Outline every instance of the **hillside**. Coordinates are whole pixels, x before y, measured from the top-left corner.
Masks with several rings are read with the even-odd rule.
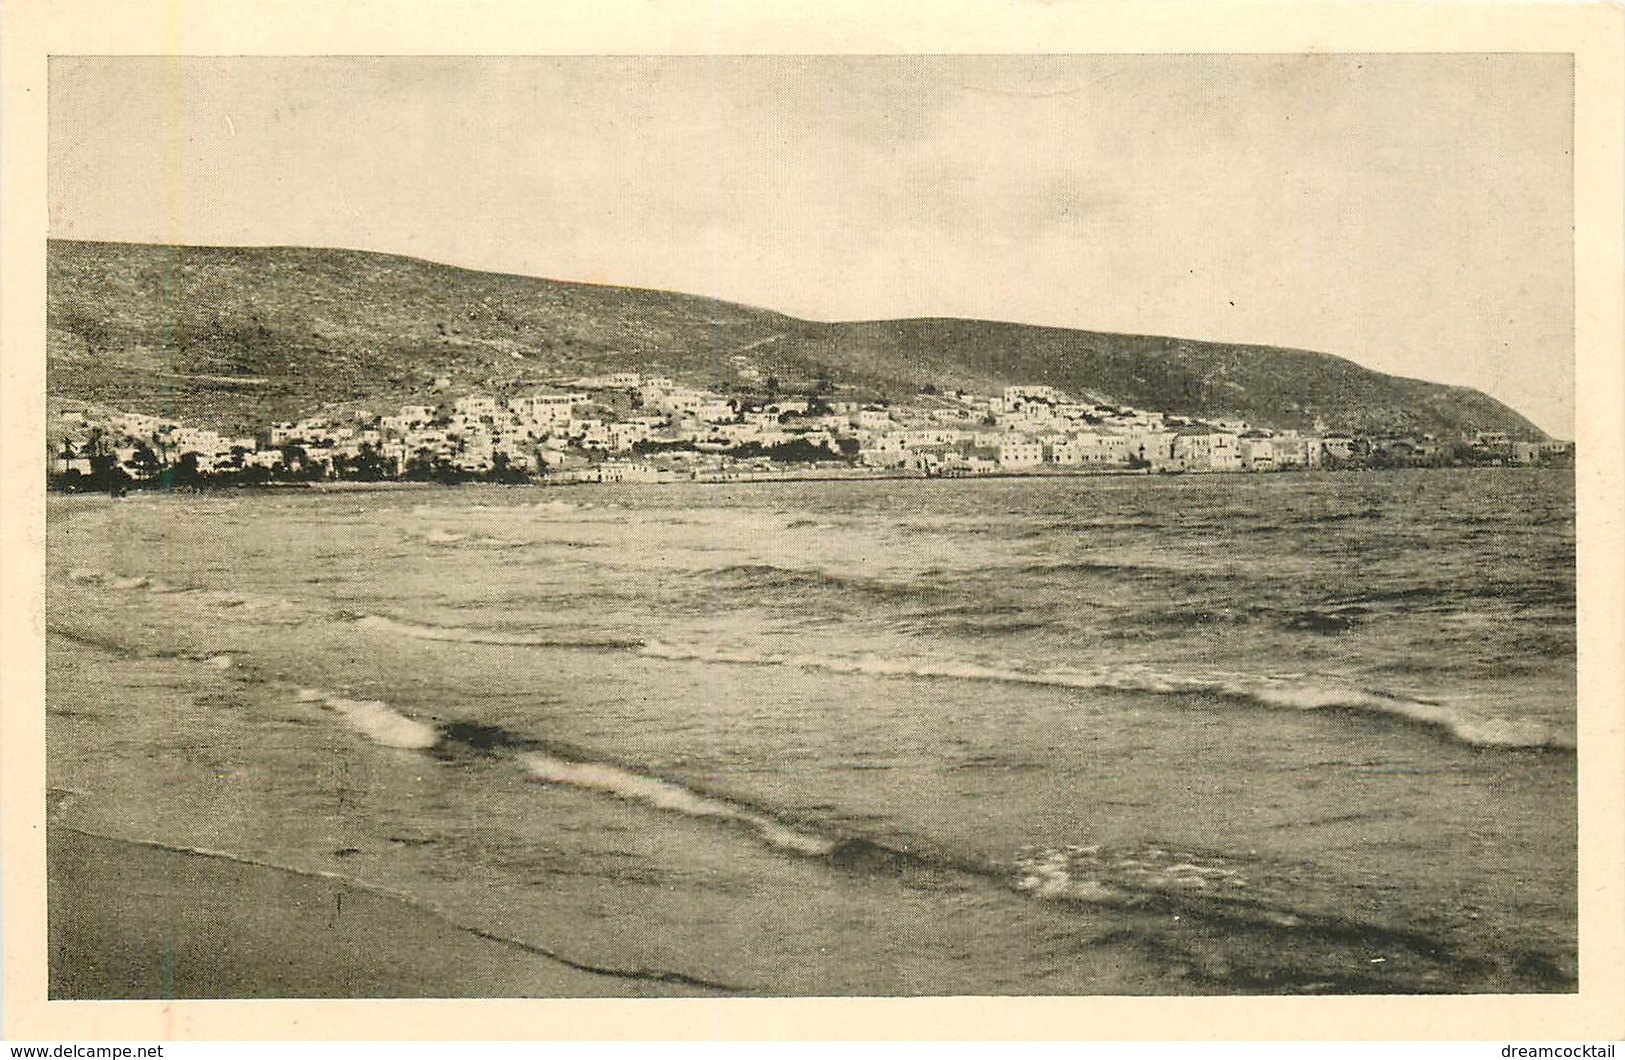
[[[1306,351],[963,320],[916,320],[826,324],[697,296],[479,272],[386,254],[313,248],[214,248],[51,241],[48,253],[48,388],[53,397],[82,399],[224,427],[243,427],[305,414],[334,403],[380,406],[425,396],[440,376],[455,389],[510,393],[555,379],[620,370],[667,374],[696,385],[747,390],[770,378],[786,391],[830,387],[854,396],[903,398],[926,386],[992,391],[1007,383],[1046,383],[1134,406],[1266,425],[1377,433],[1494,429],[1534,440],[1545,436],[1516,412],[1476,391],[1383,375],[1330,355]]]
[[[968,371],[991,379],[1049,384],[1076,393],[1093,392],[1132,406],[1197,417],[1237,419],[1271,427],[1333,430],[1369,434],[1429,432],[1444,435],[1481,430],[1502,430],[1521,438],[1540,440],[1546,435],[1512,409],[1478,391],[1378,373],[1339,357],[1312,351],[963,320],[911,320],[833,326],[845,358],[854,364],[894,362],[911,350],[923,351],[916,367],[949,375]]]

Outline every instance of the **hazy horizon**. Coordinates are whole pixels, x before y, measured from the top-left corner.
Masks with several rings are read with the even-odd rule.
[[[51,66],[50,231],[52,238],[225,246],[317,246],[401,254],[483,271],[682,292],[824,321],[950,317],[1307,349],[1336,355],[1385,373],[1473,387],[1501,400],[1556,437],[1573,438],[1572,63],[1567,55],[1031,56],[418,58],[57,58]]]

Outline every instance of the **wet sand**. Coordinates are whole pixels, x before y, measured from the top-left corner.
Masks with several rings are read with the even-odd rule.
[[[410,902],[360,889],[338,880],[53,828],[48,834],[50,997],[54,999],[145,999],[618,996],[684,996],[710,993],[685,984],[600,974],[576,968],[519,944],[467,931]]]

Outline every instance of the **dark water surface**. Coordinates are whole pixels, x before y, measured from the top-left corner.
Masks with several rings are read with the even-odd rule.
[[[440,910],[458,922],[601,966],[682,977],[749,994],[1156,993],[1574,990],[1576,958],[1574,494],[1568,474],[1510,469],[1353,474],[266,493],[129,499],[53,498],[48,531],[52,783],[67,792],[59,813],[78,826],[360,879]]]

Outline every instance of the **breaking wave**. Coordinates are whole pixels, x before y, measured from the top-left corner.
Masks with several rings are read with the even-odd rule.
[[[68,580],[82,586],[120,592],[143,591],[154,595],[171,596],[185,596],[201,600],[217,608],[255,613],[256,620],[270,624],[293,625],[301,623],[309,617],[309,612],[299,604],[281,597],[229,590],[207,589],[173,584],[154,577],[132,575],[126,576],[104,571],[80,568],[69,571],[66,576]]]
[[[486,751],[505,751],[530,780],[628,801],[661,812],[735,828],[782,854],[815,859],[844,872],[924,881],[944,873],[957,874],[1042,901],[1104,906],[1202,920],[1244,931],[1291,932],[1293,952],[1320,947],[1337,957],[1351,945],[1391,955],[1426,972],[1430,968],[1477,970],[1473,964],[1451,953],[1444,941],[1422,932],[1349,917],[1342,900],[1305,866],[1278,865],[1256,858],[1219,856],[1192,851],[1146,846],[1109,848],[1102,845],[1024,848],[1008,863],[965,861],[785,821],[764,810],[610,762],[580,759],[502,730],[467,721],[433,727],[400,714],[381,702],[355,700],[306,689],[299,692],[301,701],[316,701],[377,743],[412,750],[455,752],[455,745]]]
[[[124,591],[151,587],[153,583],[149,578],[141,576],[123,576],[107,572],[81,568],[69,571],[67,577],[74,582],[84,585],[92,585],[111,590]]]
[[[643,655],[668,660],[756,666],[784,666],[842,674],[911,678],[969,680],[1037,686],[1174,695],[1200,694],[1247,702],[1259,706],[1296,710],[1343,710],[1396,718],[1438,729],[1458,741],[1477,747],[1574,749],[1573,738],[1540,719],[1481,718],[1455,705],[1302,678],[1269,677],[1234,674],[1172,674],[1132,665],[1087,670],[1023,668],[957,661],[914,660],[873,655],[837,656],[811,654],[781,654],[676,645],[651,640],[642,646]]]
[[[408,541],[416,540],[433,547],[461,546],[489,549],[504,549],[525,547],[526,542],[484,534],[452,530],[445,528],[433,528],[420,532],[408,532],[405,536]]]
[[[1347,685],[1327,678],[1264,676],[1217,672],[1178,674],[1132,665],[1084,669],[1046,669],[951,660],[930,660],[861,655],[783,654],[755,650],[676,645],[657,640],[561,637],[549,632],[523,632],[431,625],[370,614],[350,617],[364,630],[430,641],[520,647],[636,651],[649,658],[733,665],[784,666],[842,674],[903,678],[969,680],[1037,686],[1174,695],[1200,694],[1290,711],[1339,710],[1392,718],[1430,728],[1466,745],[1489,748],[1576,748],[1573,734],[1544,719],[1484,716],[1466,705]],[[731,566],[712,573],[783,587],[788,582],[854,587],[877,594],[919,597],[919,588],[764,565]],[[119,591],[168,588],[147,578],[77,568],[66,575],[74,582]],[[1346,606],[1330,612],[1302,612],[1293,621],[1316,632],[1341,632],[1353,623],[1345,617],[1356,608]],[[289,602],[245,598],[224,603],[290,609]]]
[[[688,816],[729,822],[746,827],[771,847],[811,856],[826,856],[834,850],[835,843],[823,837],[791,827],[773,818],[728,801],[699,793],[681,785],[605,763],[568,761],[543,752],[527,752],[518,759],[533,781],[555,784],[608,794],[655,808]]]
[[[356,626],[366,630],[430,641],[524,647],[601,649],[626,649],[642,647],[642,641],[607,639],[569,639],[547,634],[483,630],[457,626],[439,626],[408,622],[377,615],[364,615],[356,619]]]
[[[301,688],[299,701],[319,704],[372,741],[386,746],[455,757],[465,753],[499,754],[535,782],[627,801],[661,812],[731,828],[782,854],[816,860],[842,872],[899,878],[905,886],[936,886],[944,879],[973,880],[1040,901],[1123,909],[1125,915],[1151,915],[1157,924],[1188,918],[1253,939],[1257,945],[1283,944],[1313,970],[1311,986],[1390,991],[1394,983],[1444,981],[1485,974],[1485,962],[1454,953],[1446,937],[1350,915],[1349,894],[1308,865],[1137,844],[1022,848],[1009,860],[962,859],[947,852],[918,851],[830,828],[789,821],[768,810],[611,762],[590,760],[574,749],[554,746],[477,721],[431,724],[401,714],[384,703]],[[1387,955],[1403,975],[1397,980],[1358,974],[1324,983],[1324,966],[1346,957],[1350,948]],[[1197,967],[1198,975],[1229,985],[1250,981],[1251,972],[1222,960]],[[1138,919],[1121,930],[1159,953],[1167,942]],[[1262,985],[1291,987],[1303,975],[1271,965],[1259,974]],[[1569,980],[1555,964],[1545,978],[1559,985]]]
[[[535,503],[532,507],[532,511],[553,515],[563,515],[572,513],[578,510],[579,506],[570,502],[555,500],[546,500]]]
[[[302,688],[296,697],[302,702],[318,702],[326,709],[336,713],[352,729],[376,743],[389,747],[411,750],[427,750],[437,745],[441,738],[435,727],[397,712],[380,700],[358,700]]]
[[[1018,856],[1016,889],[1042,899],[1062,899],[1102,904],[1137,904],[1152,896],[1200,896],[1221,901],[1243,901],[1263,904],[1264,917],[1281,926],[1297,926],[1302,920],[1284,908],[1288,888],[1278,881],[1262,880],[1258,866],[1245,866],[1208,855],[1150,847],[1110,851],[1099,845],[1071,845],[1060,848],[1029,848]]]

